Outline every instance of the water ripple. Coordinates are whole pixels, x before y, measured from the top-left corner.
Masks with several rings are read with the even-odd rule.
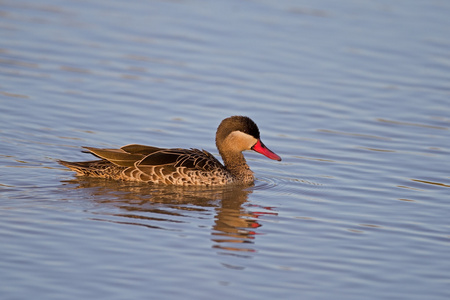
[[[264,176],[262,177],[258,177],[254,187],[251,188],[254,190],[267,190],[277,188],[273,192],[277,194],[288,193],[296,193],[299,189],[304,191],[322,189],[330,187],[322,182],[327,179],[326,177],[302,178],[298,178],[282,176]]]
[[[378,118],[377,121],[385,123],[388,123],[398,125],[410,126],[427,128],[432,129],[445,130],[449,130],[449,128],[447,127],[431,125],[419,123],[407,122],[392,120]]]

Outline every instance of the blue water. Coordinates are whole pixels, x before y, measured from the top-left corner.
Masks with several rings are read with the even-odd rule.
[[[445,1],[249,1],[37,1],[13,0],[0,3],[0,270],[0,294],[2,299],[342,299],[450,299],[450,177],[449,173],[450,135],[450,4]],[[284,159],[278,163],[253,152],[244,153],[258,181],[251,188],[179,188],[82,178],[57,164],[57,160],[90,160],[81,147],[118,147],[132,143],[169,147],[203,148],[218,156],[214,143],[215,130],[222,119],[232,115],[249,115],[259,126],[264,143]]]

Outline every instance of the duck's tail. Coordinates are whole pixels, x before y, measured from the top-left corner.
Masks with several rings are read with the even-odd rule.
[[[99,160],[79,162],[71,162],[60,160],[58,160],[58,163],[74,171],[79,175],[87,176],[100,177],[107,178],[105,177],[110,177],[115,173],[120,172],[119,168],[118,168],[110,162],[106,160]]]

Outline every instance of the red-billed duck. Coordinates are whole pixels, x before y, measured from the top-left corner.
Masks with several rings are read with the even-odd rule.
[[[172,148],[168,149],[134,144],[124,146],[119,149],[104,149],[88,147],[83,147],[90,153],[96,156],[101,160],[81,162],[58,161],[63,165],[74,171],[79,175],[131,181],[138,181],[172,185],[215,185],[238,184],[251,184],[254,180],[253,173],[247,164],[242,151],[247,150],[253,150],[262,154],[271,159],[281,161],[280,157],[265,146],[260,139],[259,127],[249,118],[244,116],[233,116],[223,120],[216,131],[216,145],[223,160],[224,164],[220,163],[214,156],[205,150]]]

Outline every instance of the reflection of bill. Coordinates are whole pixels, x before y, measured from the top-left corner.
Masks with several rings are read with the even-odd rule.
[[[248,199],[248,195],[252,192],[251,188],[245,188],[236,186],[215,188],[183,187],[144,184],[140,183],[131,183],[84,177],[65,182],[67,189],[78,189],[87,200],[102,204],[95,207],[100,211],[91,211],[96,215],[91,219],[122,224],[143,226],[148,228],[157,229],[183,231],[186,224],[197,217],[202,220],[212,212],[215,220],[211,231],[213,248],[230,251],[247,252],[256,252],[252,247],[255,241],[256,229],[261,226],[257,219],[262,215],[276,213],[260,211],[270,211],[272,208],[245,205]]]

